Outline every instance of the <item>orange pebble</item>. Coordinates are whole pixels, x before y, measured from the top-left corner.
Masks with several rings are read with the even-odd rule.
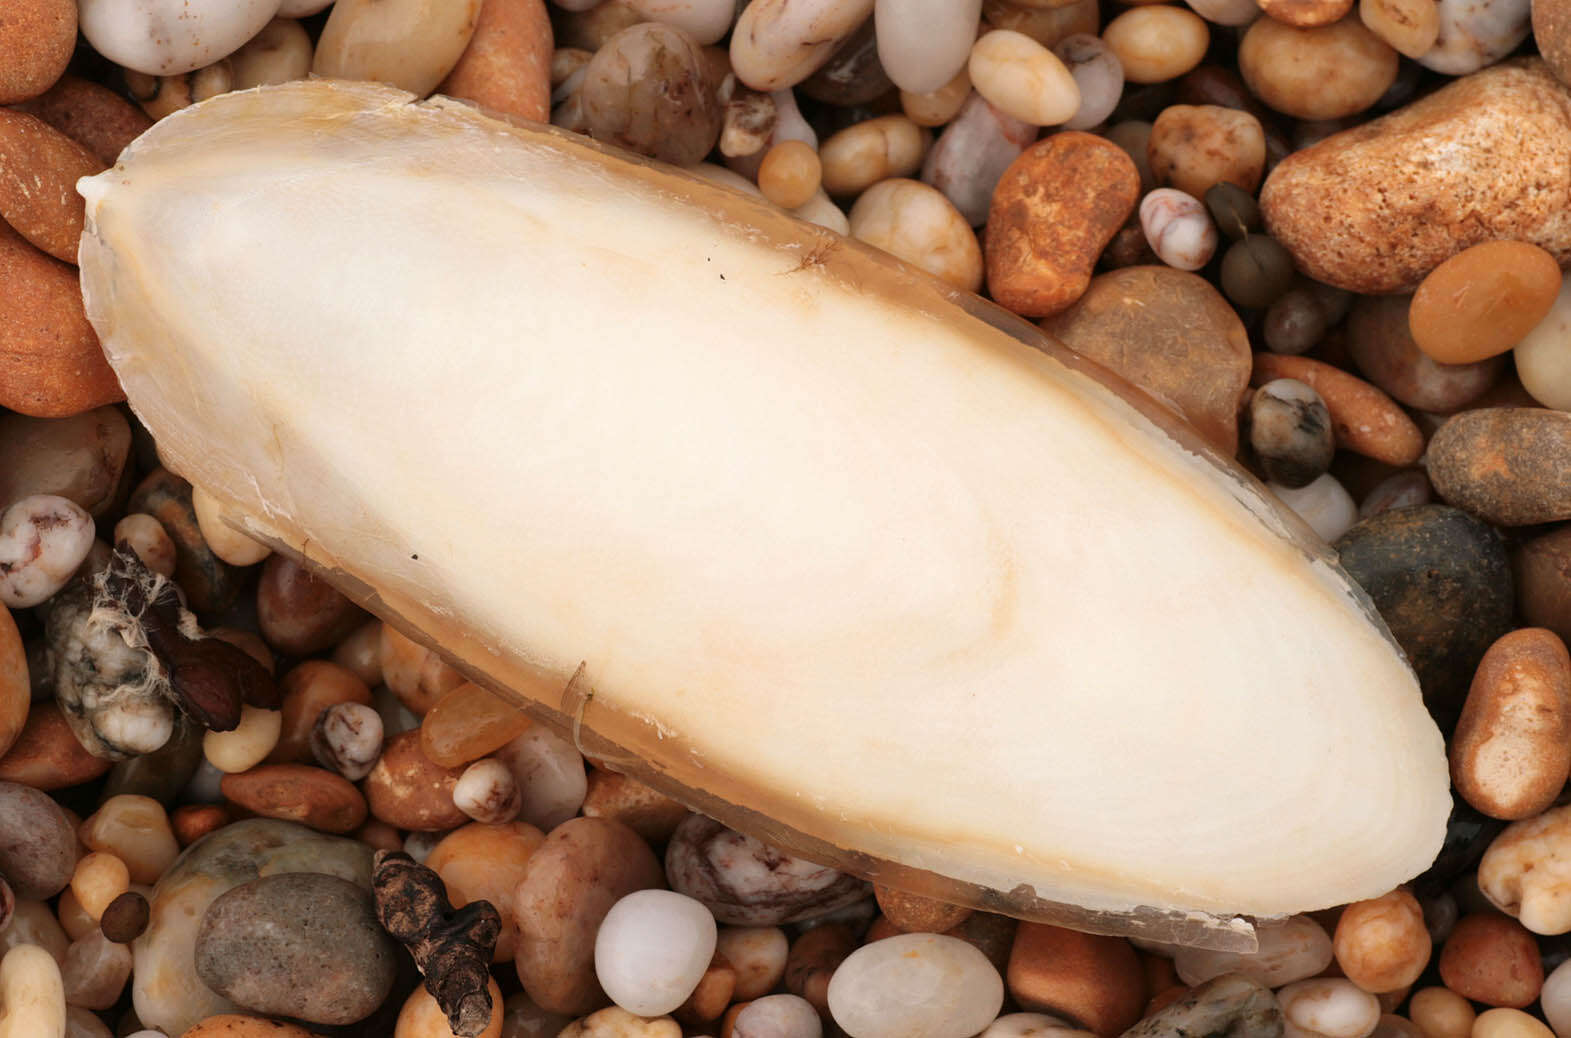
[[[1419,285],[1409,312],[1409,326],[1415,343],[1434,360],[1449,364],[1473,363],[1509,351],[1541,321],[1553,305],[1561,286],[1561,273],[1555,258],[1543,248],[1524,242],[1498,241],[1472,246],[1440,264]]]

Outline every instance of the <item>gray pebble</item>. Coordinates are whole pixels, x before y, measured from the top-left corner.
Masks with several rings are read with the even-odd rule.
[[[267,876],[239,886],[216,898],[207,910],[195,943],[195,968],[204,983],[241,1007],[265,1014],[292,1016],[313,1023],[334,1025],[354,1023],[371,1014],[389,994],[397,974],[397,948],[377,922],[372,899],[361,887],[334,876],[306,872]]]
[[[1328,409],[1314,388],[1297,380],[1284,378],[1271,381],[1255,390],[1249,406],[1249,442],[1269,481],[1291,488],[1306,486],[1328,470],[1335,451],[1334,435]]]
[[[45,793],[22,784],[0,781],[0,872],[18,900],[43,900],[58,894],[70,881],[77,859],[76,831],[60,807]]]
[[[1208,981],[1157,1013],[1146,1018],[1124,1033],[1123,1038],[1281,1038],[1284,1028],[1281,1010],[1271,990],[1252,979],[1236,974],[1226,974]]]

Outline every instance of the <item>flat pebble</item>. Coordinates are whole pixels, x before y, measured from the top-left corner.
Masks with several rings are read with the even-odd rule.
[[[102,776],[111,766],[112,761],[92,755],[78,741],[55,701],[51,700],[33,705],[27,715],[26,722],[7,752],[0,760],[0,781],[19,783],[43,791],[52,791],[82,784]]]
[[[1169,185],[1196,198],[1201,198],[1215,185],[1225,181],[1253,194],[1263,177],[1266,153],[1264,132],[1258,119],[1246,111],[1214,105],[1170,105],[1156,117],[1148,146],[1150,166],[1158,184]]]
[[[1334,136],[1277,164],[1262,187],[1261,204],[1268,230],[1292,252],[1301,270],[1312,278],[1354,291],[1373,294],[1412,290],[1438,264],[1469,246],[1496,240],[1528,241],[1549,251],[1559,263],[1571,260],[1571,212],[1551,185],[1571,176],[1571,107],[1566,90],[1538,60],[1498,65],[1455,81],[1389,115]],[[1438,164],[1431,159],[1441,145],[1453,160]]]
[[[1398,54],[1354,17],[1316,28],[1297,28],[1272,18],[1260,18],[1249,27],[1238,51],[1239,70],[1250,90],[1273,109],[1300,119],[1319,120],[1339,118],[1363,112],[1375,104],[1396,79]]]
[[[1423,435],[1414,422],[1386,395],[1371,385],[1329,364],[1309,358],[1261,353],[1255,355],[1252,380],[1257,386],[1278,378],[1291,378],[1308,384],[1319,393],[1330,413],[1338,447],[1395,466],[1412,465],[1424,452]]]
[[[1137,7],[1118,15],[1103,28],[1102,37],[1117,57],[1129,82],[1145,84],[1166,82],[1184,75],[1201,62],[1209,45],[1210,35],[1205,21],[1188,9],[1164,5]]]
[[[1556,521],[1571,517],[1571,413],[1537,408],[1483,408],[1459,414],[1446,422],[1432,437],[1427,456],[1428,472],[1437,492],[1445,500],[1502,526],[1517,526]]]
[[[1417,346],[1437,362],[1452,364],[1476,362],[1509,351],[1547,315],[1561,290],[1561,272],[1553,254],[1526,242],[1497,241],[1471,246],[1442,263],[1424,279],[1413,297],[1409,314],[1410,331]]]
[[[368,810],[365,796],[343,777],[320,768],[288,763],[259,765],[239,774],[226,774],[221,779],[220,788],[224,797],[256,815],[298,823],[322,832],[342,834],[352,832],[365,822]]]
[[[1134,266],[1096,276],[1078,302],[1040,325],[1079,354],[1096,361],[1171,406],[1224,454],[1233,456],[1238,446],[1237,416],[1250,374],[1251,357],[1247,333],[1235,312],[1208,282],[1196,275],[1160,266]],[[1127,349],[1130,342],[1143,343],[1140,350]]]
[[[620,1007],[643,1017],[662,1016],[682,1006],[703,976],[713,954],[716,941],[716,921],[704,905],[684,895],[666,890],[641,890],[624,896],[608,911],[597,932],[594,955],[596,976],[608,996]]]
[[[826,994],[833,1019],[851,1038],[968,1038],[981,1032],[998,1014],[1004,999],[1004,985],[996,970],[979,951],[961,940],[937,934],[902,934],[858,949],[836,968]]]
[[[72,876],[77,860],[76,838],[71,822],[51,797],[41,791],[14,782],[0,781],[0,873],[16,897],[33,900],[53,897],[66,887]]]
[[[1260,982],[1243,974],[1227,973],[1209,980],[1178,996],[1175,1001],[1146,1017],[1124,1034],[1126,1038],[1184,1038],[1189,1035],[1227,1035],[1239,1038],[1280,1038],[1283,1032],[1282,1011],[1270,989]]]
[[[1123,938],[1086,934],[1051,925],[1023,922],[1016,932],[1005,978],[1010,995],[1024,1009],[1049,1013],[1076,1021],[1085,1029],[1098,1034],[1121,1034],[1140,1020],[1146,1000],[1144,975],[1133,946]]]
[[[1571,807],[1560,806],[1508,826],[1491,841],[1478,865],[1477,886],[1492,906],[1519,920],[1527,930],[1540,935],[1556,935],[1571,932],[1571,899],[1566,898],[1571,885]]]
[[[1483,0],[1479,2],[1460,2],[1456,0],[1437,0],[1438,32],[1434,45],[1416,60],[1430,70],[1453,76],[1463,76],[1493,64],[1509,54],[1526,39],[1530,31],[1531,0]]]
[[[1327,471],[1335,451],[1330,415],[1318,393],[1308,385],[1293,379],[1276,379],[1261,386],[1251,397],[1249,407],[1249,442],[1255,457],[1270,482],[1289,488],[1306,486]]]
[[[1372,598],[1380,614],[1417,673],[1431,714],[1448,730],[1459,715],[1474,670],[1491,644],[1511,628],[1513,605],[1510,569],[1501,537],[1492,527],[1460,510],[1442,505],[1426,505],[1384,513],[1361,521],[1336,543],[1342,567]]]
[[[1409,328],[1410,295],[1358,297],[1352,308],[1346,324],[1348,353],[1356,366],[1373,384],[1403,404],[1421,411],[1442,414],[1454,412],[1475,401],[1495,383],[1503,362],[1496,357],[1465,364],[1440,363],[1418,347]]]
[[[860,195],[848,214],[851,236],[899,257],[963,291],[976,292],[982,284],[983,263],[980,245],[966,220],[940,191],[915,179],[891,178],[874,185]]]
[[[363,887],[332,875],[302,872],[265,876],[233,888],[216,898],[206,909],[194,946],[194,968],[205,984],[244,1009],[329,1025],[351,1024],[370,1015],[390,994],[397,970],[398,948],[378,923],[371,896]]]
[[[1115,144],[1079,131],[1061,131],[1029,147],[1009,166],[1000,180],[992,198],[984,252],[989,292],[996,301],[1020,315],[1042,317],[1065,310],[1087,290],[1098,255],[1134,210],[1139,188],[1139,175],[1133,161]]]
[[[1289,1038],[1308,1038],[1313,1035],[1328,1038],[1364,1038],[1374,1032],[1381,1015],[1380,1005],[1374,995],[1360,989],[1349,980],[1341,978],[1317,978],[1297,982],[1281,989],[1277,994]]]
[[[952,121],[945,127],[923,162],[921,180],[943,192],[970,226],[979,226],[987,222],[995,188],[1006,170],[1036,139],[1039,128],[1005,114],[976,93],[971,92]]]
[[[1534,1016],[1514,1008],[1494,1008],[1479,1014],[1471,1032],[1471,1038],[1551,1038],[1553,1032]]]
[[[1059,125],[1071,119],[1080,108],[1081,96],[1077,82],[1063,62],[1051,51],[1030,37],[1012,30],[994,29],[976,40],[970,52],[968,71],[974,89],[989,102],[1007,114],[1035,126]]]
[[[232,53],[263,28],[278,12],[280,0],[79,0],[80,31],[97,52],[124,67],[151,76],[177,75],[208,66]]]
[[[311,72],[320,77],[376,81],[394,85],[421,96],[431,93],[456,66],[478,25],[481,0],[336,0],[318,39]]]
[[[1274,240],[1263,234],[1254,234],[1231,244],[1223,255],[1219,279],[1223,290],[1229,299],[1241,307],[1263,309],[1274,303],[1292,288],[1296,277],[1291,256]]]
[[[1488,913],[1463,916],[1442,947],[1438,963],[1440,976],[1447,987],[1473,1001],[1494,1007],[1524,1008],[1537,1000],[1544,976],[1537,945],[1531,933],[1516,920],[1502,915]]]
[[[792,89],[794,94],[831,105],[852,108],[868,105],[896,89],[880,59],[880,40],[875,31],[876,9],[874,19],[864,22],[847,36],[840,40],[828,59],[810,76]],[[975,34],[975,20],[961,32],[943,41],[925,41],[927,45],[942,48],[948,56],[942,60],[950,68],[960,67],[949,63],[957,60],[963,65],[969,45]],[[963,10],[966,3],[949,5],[950,11],[936,13],[941,18],[952,13],[955,8]],[[915,3],[929,3],[933,0],[911,0]]]
[[[74,188],[78,178],[97,174],[105,168],[102,162],[82,145],[32,115],[0,108],[0,216],[25,238],[59,260],[74,264],[83,227],[85,204]]]
[[[729,53],[732,66],[739,79],[751,88],[767,92],[790,87],[804,80],[831,58],[839,42],[857,29],[874,12],[874,0],[809,0],[805,3],[788,0],[756,0],[744,8],[732,32]]]
[[[1415,896],[1407,890],[1397,889],[1381,897],[1356,902],[1348,906],[1338,919],[1333,940],[1336,963],[1347,978],[1364,990],[1375,993],[1404,991],[1419,978],[1430,959],[1431,942],[1422,907]]]
[[[893,84],[904,92],[923,93],[939,89],[965,66],[981,12],[982,0],[876,0],[874,12],[878,55]]]
[[[1141,200],[1139,214],[1141,227],[1153,251],[1167,265],[1179,270],[1190,271],[1200,270],[1210,260],[1217,247],[1217,231],[1204,206],[1191,195],[1173,188],[1159,188],[1150,192]]]
[[[77,28],[77,4],[71,0],[21,0],[8,5],[5,20],[0,23],[0,52],[6,59],[0,66],[0,104],[12,104],[33,98],[45,92],[64,73],[73,53]]]
[[[747,835],[732,830],[705,816],[694,814],[679,826],[667,847],[665,861],[666,878],[672,889],[704,903],[720,922],[736,925],[778,925],[828,913],[870,896],[869,884],[848,874],[792,856]]]

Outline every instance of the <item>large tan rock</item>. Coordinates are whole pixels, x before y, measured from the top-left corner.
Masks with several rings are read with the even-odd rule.
[[[1300,268],[1314,278],[1353,291],[1372,294],[1412,290],[1439,263],[1470,246],[1498,239],[1527,241],[1544,247],[1563,265],[1571,261],[1571,211],[1564,186],[1571,181],[1571,94],[1537,58],[1499,64],[1464,78],[1392,114],[1332,136],[1280,162],[1262,187],[1261,206],[1267,229],[1290,250]]]

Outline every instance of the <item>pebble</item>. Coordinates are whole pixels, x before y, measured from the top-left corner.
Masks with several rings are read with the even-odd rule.
[[[1571,6],[1563,0],[1541,0],[1531,4],[1531,31],[1539,52],[1556,77],[1563,83],[1571,81]]]
[[[71,0],[21,0],[8,5],[6,19],[0,22],[0,52],[6,59],[0,66],[0,105],[12,104],[33,98],[47,91],[65,71],[73,53],[77,30],[77,4]]]
[[[421,96],[431,93],[456,66],[476,29],[482,0],[336,0],[318,41],[311,71],[316,76],[388,83]]]
[[[0,758],[0,781],[19,783],[44,792],[64,789],[94,780],[109,770],[112,762],[89,753],[76,738],[55,701],[51,700],[32,706],[22,729],[5,755]]]
[[[1436,986],[1420,989],[1412,994],[1408,1009],[1409,1018],[1430,1038],[1469,1038],[1476,1014],[1470,1003],[1460,995],[1444,987]]]
[[[266,760],[270,763],[308,763],[314,759],[310,741],[317,722],[323,712],[338,704],[372,705],[372,694],[364,681],[339,664],[322,660],[307,660],[290,669],[280,681],[282,723],[279,739]]]
[[[24,730],[30,711],[30,682],[26,648],[19,630],[9,609],[0,604],[0,760],[4,760],[8,752]]]
[[[332,661],[351,672],[369,687],[382,684],[382,664],[380,655],[381,621],[372,618],[363,624],[337,645],[333,652]]]
[[[729,829],[706,816],[694,814],[678,827],[666,849],[665,872],[671,888],[706,905],[719,922],[735,925],[779,925],[825,914],[868,897],[869,885],[851,875],[791,856],[748,835]]]
[[[714,918],[702,904],[682,894],[664,890],[641,890],[625,895],[608,911],[596,935],[594,957],[596,978],[613,1002],[636,1015],[647,1017],[664,1015],[679,1009],[697,987],[714,954],[717,930]]]
[[[794,210],[806,205],[819,193],[822,180],[822,164],[816,151],[804,141],[786,140],[769,148],[759,166],[758,185],[765,197],[782,208]]]
[[[179,1038],[317,1038],[312,1033],[301,1027],[251,1016],[225,1013],[213,1015],[202,1020],[181,1034]],[[162,1038],[163,1031],[144,1030],[133,1033],[129,1038]]]
[[[1110,47],[1098,36],[1088,33],[1077,33],[1061,39],[1052,51],[1072,75],[1079,93],[1080,101],[1075,113],[1061,125],[1063,129],[1091,130],[1103,124],[1114,111],[1123,93],[1124,75],[1122,66]]]
[[[822,1022],[817,1010],[806,1000],[792,994],[775,994],[749,1002],[736,1016],[731,1025],[731,1038],[820,1038],[823,1032]]]
[[[852,1038],[968,1038],[981,1032],[998,1015],[1004,1000],[1004,983],[986,957],[964,941],[938,934],[903,934],[859,948],[840,964],[829,983],[827,999],[834,1022]]]
[[[1449,747],[1453,788],[1475,808],[1492,817],[1514,820],[1536,816],[1552,805],[1571,774],[1571,658],[1558,635],[1541,628],[1521,628],[1497,640],[1485,654],[1477,670]]]
[[[1489,913],[1468,915],[1461,918],[1442,947],[1438,963],[1439,973],[1446,987],[1470,1000],[1494,1007],[1523,1008],[1532,1004],[1538,997],[1544,978],[1537,945],[1531,933],[1516,920],[1502,915]]]
[[[390,736],[386,741],[381,755],[361,786],[371,814],[381,820],[402,829],[425,831],[445,831],[466,823],[470,819],[453,804],[453,790],[462,769],[443,767],[432,762],[421,749],[418,729]]]
[[[749,1001],[763,997],[778,987],[784,975],[789,951],[789,941],[782,929],[775,927],[721,927],[717,934],[716,955],[731,964],[734,974],[733,998],[737,1002]]]
[[[151,76],[177,75],[208,66],[231,54],[259,32],[278,12],[280,0],[79,0],[80,32],[98,53],[125,68]]]
[[[1571,557],[1571,528],[1561,527],[1523,542],[1517,547],[1514,558],[1518,606],[1523,620],[1530,625],[1548,628],[1565,640],[1571,638]]]
[[[40,494],[21,498],[0,512],[0,602],[13,609],[37,606],[55,594],[72,578],[94,544],[94,523],[92,517],[78,505],[63,497]]]
[[[122,412],[113,406],[104,406],[68,418],[42,419],[15,414],[0,415],[0,501],[10,502],[32,494],[49,494],[67,498],[100,519],[116,504],[131,444],[131,430]]]
[[[1223,290],[1229,299],[1241,307],[1264,308],[1274,303],[1293,287],[1296,277],[1291,256],[1274,240],[1263,234],[1253,234],[1231,244],[1223,257],[1219,279]]]
[[[361,780],[371,771],[380,755],[383,742],[383,726],[381,716],[369,705],[353,702],[340,702],[329,706],[320,713],[310,739],[312,754],[317,763],[353,782]]]
[[[1124,1034],[1124,1038],[1184,1038],[1188,1035],[1225,1035],[1237,1038],[1279,1038],[1283,1033],[1282,1011],[1270,989],[1248,976],[1230,971],[1180,994],[1166,1006],[1146,1017]]]
[[[832,57],[840,42],[861,26],[874,11],[874,0],[754,0],[743,9],[732,31],[728,54],[738,79],[753,89],[768,92],[789,88],[806,79]]]
[[[77,861],[77,847],[74,827],[60,807],[44,792],[14,782],[0,781],[0,873],[16,898],[31,900],[50,898],[61,892],[71,880]]]
[[[144,514],[134,513],[121,518],[115,525],[110,539],[117,547],[123,544],[129,547],[146,567],[161,576],[172,577],[176,562],[176,554],[173,542],[155,518]]]
[[[715,93],[702,47],[682,30],[656,22],[645,22],[623,30],[610,38],[587,64],[578,94],[590,134],[597,139],[682,167],[702,161],[718,141],[725,110]]]
[[[1489,646],[1511,628],[1513,599],[1510,571],[1501,538],[1493,528],[1460,510],[1443,505],[1427,505],[1381,514],[1361,521],[1337,543],[1341,565],[1369,595],[1419,677],[1429,709],[1448,731],[1460,712],[1472,674]]]
[[[498,963],[512,961],[516,953],[519,933],[514,893],[527,874],[529,860],[545,841],[545,834],[529,824],[514,821],[500,824],[471,823],[454,830],[441,838],[425,857],[424,864],[440,876],[452,903],[458,908],[479,900],[489,901],[498,911],[503,925],[492,958]]]
[[[1386,478],[1366,493],[1360,504],[1360,518],[1365,518],[1388,511],[1430,503],[1433,498],[1432,489],[1425,474],[1417,470],[1405,470]]]
[[[971,92],[952,122],[945,128],[925,158],[921,172],[921,180],[942,192],[972,227],[987,223],[995,188],[1006,170],[1036,139],[1039,128],[1006,115],[975,92]]]
[[[426,987],[420,984],[409,996],[400,1011],[391,1038],[455,1038],[444,1013]],[[476,1038],[500,1038],[503,1018],[503,1002],[500,989],[494,979],[486,984],[492,1007],[491,1016]],[[562,1034],[568,1034],[569,1028],[563,1030]]]
[[[521,806],[521,793],[510,770],[498,760],[487,758],[475,762],[465,767],[453,789],[453,804],[471,819],[482,823],[497,824],[511,821],[516,818]]]
[[[630,828],[606,819],[574,818],[553,829],[529,859],[514,894],[514,916],[520,929],[514,964],[523,987],[537,1005],[552,1012],[581,1016],[601,1005],[606,997],[595,975],[595,943],[597,931],[613,904],[629,893],[662,886],[661,866],[646,843]]]
[[[848,213],[851,236],[892,254],[963,291],[974,292],[980,288],[984,274],[981,248],[966,219],[940,191],[919,181],[893,177],[877,183],[862,193]]]
[[[240,592],[242,577],[240,571],[217,558],[203,539],[195,516],[191,484],[160,467],[149,473],[133,491],[127,504],[127,511],[149,514],[159,521],[176,547],[176,566],[174,579],[186,596],[189,608],[199,614],[222,612],[232,605]]]
[[[1358,521],[1358,506],[1348,490],[1331,473],[1324,473],[1302,487],[1290,487],[1272,483],[1267,484],[1269,488],[1282,503],[1308,525],[1321,540],[1328,542],[1335,541]]]
[[[1571,471],[1566,468],[1571,449],[1571,413],[1537,408],[1506,407],[1476,409],[1450,418],[1432,437],[1427,456],[1428,473],[1435,489],[1444,500],[1501,526],[1520,526],[1571,518]]]
[[[1478,864],[1477,886],[1492,906],[1519,920],[1525,929],[1540,935],[1556,935],[1571,932],[1571,900],[1565,896],[1571,880],[1571,807],[1560,806],[1509,825],[1492,840]]]
[[[203,750],[205,758],[221,771],[230,774],[246,771],[265,759],[277,743],[283,717],[279,711],[243,705],[239,724],[233,729],[225,732],[209,731],[203,735]]]
[[[1232,457],[1238,446],[1237,414],[1249,380],[1251,358],[1248,336],[1235,312],[1209,283],[1199,276],[1162,266],[1134,266],[1096,276],[1078,301],[1061,313],[1040,323],[1043,329],[1081,355],[1098,362],[1172,407],[1223,453]],[[1138,351],[1127,348],[1132,341],[1143,344]]]
[[[1554,1033],[1558,1035],[1571,1032],[1571,970],[1565,963],[1561,963],[1546,978],[1540,994],[1540,1003],[1545,1017]]]
[[[972,913],[973,909],[875,883],[874,894],[879,908],[888,922],[902,932],[947,932],[963,923]]]
[[[1347,321],[1347,350],[1355,365],[1372,383],[1402,404],[1426,412],[1445,414],[1459,410],[1482,396],[1497,381],[1503,361],[1495,357],[1464,364],[1441,363],[1417,346],[1409,328],[1410,296],[1360,296],[1353,305]]]
[[[1031,37],[1044,46],[1053,48],[1067,36],[1078,33],[1097,33],[1100,23],[1100,14],[1095,0],[1071,0],[1059,7],[1032,7],[1003,0],[983,0],[983,15],[985,22],[992,27],[1019,31]]]
[[[666,843],[689,813],[685,806],[629,776],[598,768],[589,773],[582,811],[585,816],[607,818],[628,826],[653,845]],[[781,953],[783,963],[784,947]]]
[[[1298,915],[1280,921],[1264,922],[1257,927],[1259,948],[1252,953],[1224,952],[1195,948],[1180,948],[1174,955],[1174,965],[1179,979],[1191,986],[1200,985],[1226,974],[1235,974],[1274,988],[1318,975],[1333,961],[1333,940],[1320,925],[1308,916]]]
[[[1411,59],[1420,59],[1433,48],[1440,32],[1440,15],[1436,0],[1359,0],[1359,18],[1368,29],[1400,54]]]
[[[1496,1008],[1481,1013],[1475,1022],[1471,1034],[1472,1038],[1552,1038],[1553,1032],[1534,1016],[1515,1008]]]
[[[1098,255],[1133,211],[1139,188],[1139,171],[1121,148],[1098,137],[1076,131],[1062,131],[1028,148],[1003,173],[992,198],[984,252],[989,293],[1002,305],[1023,316],[1044,317],[1065,310],[1087,290]]]
[[[834,134],[824,141],[819,151],[823,189],[831,196],[849,196],[858,194],[879,181],[893,177],[909,177],[921,168],[929,140],[928,131],[902,115],[889,115],[864,120]]]
[[[882,41],[876,38],[873,20],[867,20],[840,41],[827,61],[791,91],[806,98],[841,107],[852,108],[869,105],[896,89],[880,59],[879,48]],[[975,33],[975,20],[964,38],[932,42],[936,46],[942,46],[963,65],[969,44]]]
[[[1273,109],[1299,119],[1316,120],[1336,119],[1360,113],[1372,107],[1395,81],[1399,60],[1396,52],[1355,18],[1346,18],[1336,23],[1313,28],[1297,28],[1272,18],[1260,18],[1248,28],[1238,52],[1239,71],[1251,91]]]
[[[1133,119],[1115,123],[1103,131],[1102,136],[1125,152],[1134,163],[1140,178],[1140,195],[1144,194],[1156,186],[1154,174],[1151,169],[1149,159],[1149,143],[1152,131],[1152,123]]]
[[[1338,447],[1395,466],[1407,466],[1417,461],[1424,451],[1423,435],[1414,422],[1386,395],[1371,385],[1329,364],[1309,358],[1262,353],[1255,355],[1252,380],[1257,386],[1278,378],[1291,378],[1308,384],[1319,393],[1330,413]]]
[[[239,774],[224,774],[220,784],[222,796],[255,815],[298,823],[320,832],[342,834],[352,832],[365,822],[368,810],[366,797],[343,777],[323,769],[299,764],[264,764]]]
[[[1215,185],[1226,181],[1253,195],[1263,178],[1266,155],[1265,135],[1258,119],[1246,111],[1214,105],[1169,105],[1156,117],[1148,146],[1150,167],[1158,184],[1169,185],[1198,199],[1204,196]]]
[[[236,567],[250,566],[265,559],[271,552],[270,548],[248,536],[225,521],[224,508],[213,496],[199,487],[192,487],[192,504],[199,529],[207,545],[221,561]]]
[[[1374,1032],[1381,1015],[1380,1005],[1374,995],[1360,989],[1349,980],[1341,978],[1317,978],[1296,982],[1278,991],[1277,996],[1288,1034],[1295,1038],[1318,1036],[1325,1038],[1364,1038]]]
[[[1311,28],[1335,23],[1348,14],[1353,5],[1352,0],[1259,0],[1259,8],[1269,17],[1283,23],[1302,28]]]
[[[1497,65],[1453,83],[1389,115],[1333,137],[1278,164],[1262,187],[1261,204],[1268,230],[1292,252],[1300,269],[1310,277],[1356,292],[1372,294],[1409,291],[1444,260],[1470,246],[1493,240],[1525,241],[1545,248],[1559,261],[1571,260],[1571,212],[1550,185],[1570,175],[1571,113],[1566,91],[1538,60]],[[1441,141],[1452,159],[1439,165],[1431,160]]]
[[[1203,201],[1222,235],[1235,242],[1247,240],[1260,229],[1260,214],[1258,205],[1252,193],[1224,180],[1214,183],[1204,194]]]
[[[1248,410],[1251,448],[1268,480],[1286,488],[1303,488],[1326,473],[1335,451],[1330,414],[1318,393],[1308,385],[1293,379],[1276,379],[1261,386],[1251,397]]]
[[[1123,938],[1091,935],[1051,925],[1023,922],[1017,930],[1007,967],[1006,978],[1009,994],[1023,1009],[1045,1012],[1077,1021],[1086,1030],[1105,1035],[1121,1034],[1141,1019],[1147,996],[1143,972],[1133,946]]]
[[[385,684],[403,705],[416,716],[424,716],[442,695],[464,683],[466,679],[429,648],[412,640],[387,623],[382,623],[379,644],[379,652]]]
[[[264,1014],[292,1017],[316,1024],[343,1025],[368,1017],[390,994],[397,971],[398,948],[379,925],[369,891],[337,876],[300,872],[265,876],[232,888],[217,898],[206,908],[194,945],[194,968],[205,984],[240,1007]]]
[[[128,947],[109,941],[97,928],[93,928],[72,942],[60,967],[61,980],[67,1004],[81,1009],[101,1011],[111,1009],[119,1000],[132,970],[132,954]]]
[[[936,90],[924,93],[900,92],[901,110],[918,125],[928,127],[942,127],[954,119],[968,97],[972,96],[968,72],[963,68],[947,83]]]
[[[292,558],[272,553],[263,564],[257,588],[257,622],[260,632],[269,645],[285,655],[303,656],[324,651],[334,646],[364,621],[365,613],[326,581]]]
[[[74,189],[79,177],[96,175],[106,167],[81,144],[32,115],[0,108],[0,216],[28,241],[61,261],[74,264],[84,221],[85,201]]]
[[[639,1017],[617,1006],[613,1005],[571,1023],[558,1034],[556,1038],[682,1038],[682,1027],[669,1017],[659,1017],[651,1019]]]
[[[973,88],[990,103],[1006,114],[1034,126],[1059,125],[1074,117],[1082,103],[1077,81],[1066,66],[1052,51],[1025,34],[1005,29],[995,29],[979,37],[971,48],[968,69]]]
[[[254,37],[228,58],[232,75],[232,88],[237,90],[304,79],[309,75],[313,56],[313,45],[307,31],[295,19],[276,17]]]
[[[427,712],[420,726],[420,749],[430,761],[444,767],[458,767],[479,759],[503,747],[531,726],[531,721],[517,706],[479,685],[467,682],[447,691]]]
[[[1173,188],[1157,188],[1146,195],[1140,204],[1139,213],[1141,227],[1152,249],[1165,264],[1179,270],[1190,271],[1198,270],[1209,262],[1217,246],[1217,232],[1204,206],[1192,196]]]
[[[548,832],[578,813],[587,796],[588,782],[583,758],[572,743],[545,726],[536,724],[492,754],[510,768],[522,793],[519,819]]]
[[[1411,892],[1399,888],[1381,897],[1357,902],[1347,906],[1337,921],[1333,942],[1336,963],[1346,977],[1365,991],[1378,994],[1405,990],[1419,979],[1430,959],[1431,941],[1421,904]]]
[[[1510,350],[1550,312],[1561,290],[1561,274],[1554,256],[1539,247],[1523,242],[1497,241],[1473,246],[1444,261],[1424,279],[1413,297],[1409,314],[1410,331],[1417,346],[1437,362],[1452,364],[1474,363]]]
[[[1571,281],[1562,280],[1562,285],[1548,313],[1516,343],[1513,352],[1515,370],[1525,390],[1540,404],[1558,410],[1571,410]]]
[[[1210,34],[1205,21],[1190,10],[1174,6],[1159,5],[1134,7],[1112,19],[1102,31],[1102,38],[1117,57],[1129,82],[1140,84],[1162,83],[1178,78],[1196,67],[1204,57],[1210,41]]]
[[[902,91],[925,93],[942,88],[966,63],[981,12],[982,0],[876,0],[874,8],[878,57],[890,80]]]
[[[1437,0],[1438,34],[1435,45],[1417,59],[1420,64],[1433,71],[1454,76],[1464,76],[1500,61],[1525,40],[1530,30],[1530,0],[1483,0],[1479,2],[1459,2],[1455,0]]]
[[[550,106],[550,67],[552,52],[552,32],[544,0],[484,0],[473,34],[454,68],[437,89],[439,93],[476,102],[485,108],[538,122],[548,121]]]
[[[671,25],[689,34],[701,45],[717,44],[731,27],[739,10],[733,0],[628,0],[632,9],[646,19]],[[546,53],[549,59],[549,42]]]
[[[95,334],[86,317],[76,270],[38,250],[0,219],[0,406],[27,415],[50,418],[67,417],[125,399],[117,380],[105,360]]]
[[[134,1008],[142,1024],[178,1036],[207,1017],[232,1011],[233,1005],[206,986],[194,970],[194,945],[207,909],[222,893],[263,876],[281,873],[319,873],[344,879],[370,891],[371,848],[356,841],[321,835],[301,826],[276,820],[256,819],[233,823],[190,848],[158,881],[150,897],[150,923],[134,946],[135,966],[132,981]]]

